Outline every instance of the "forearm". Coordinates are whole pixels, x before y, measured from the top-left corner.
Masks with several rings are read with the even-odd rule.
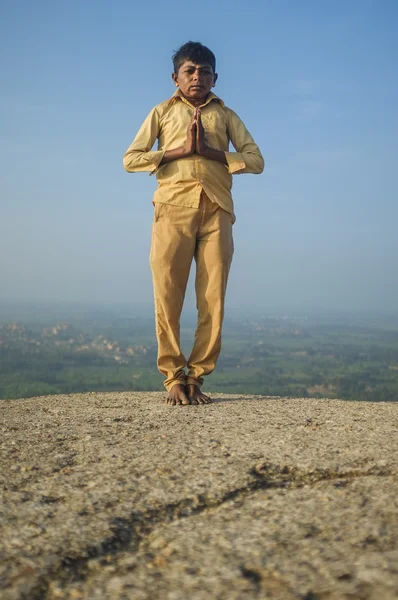
[[[162,151],[152,151],[148,152],[139,150],[129,149],[125,154],[123,158],[123,165],[126,171],[131,173],[140,172],[152,172],[160,163],[162,155]]]
[[[228,130],[231,142],[237,152],[225,152],[229,170],[231,174],[246,173],[258,174],[262,172],[264,168],[264,160],[258,146],[255,142],[241,119],[231,109],[227,109],[228,121]]]
[[[246,166],[242,173],[261,174],[264,169],[264,160],[259,150],[258,152],[249,152],[243,153],[243,156]]]
[[[260,174],[264,168],[264,160],[258,148],[256,150],[241,152],[226,152],[226,158],[229,171],[233,174],[244,174],[242,173]]]
[[[206,147],[203,151],[199,153],[202,156],[211,160],[214,160],[221,163],[225,165],[227,165],[227,161],[226,156],[224,151],[222,151],[206,146]]]
[[[198,108],[196,113],[197,117],[196,140],[196,150],[197,154],[206,158],[212,160],[219,162],[227,166],[227,162],[225,152],[215,149],[207,145],[205,131],[202,122],[200,109]]]
[[[162,159],[159,164],[161,165],[166,164],[175,160],[181,159],[191,155],[193,153],[188,153],[183,146],[177,148],[165,151]]]
[[[182,146],[172,149],[165,151],[162,159],[160,163],[162,165],[180,159],[188,157],[194,154],[196,148],[195,141],[196,126],[196,122],[195,118],[193,118],[188,128],[186,141]]]
[[[179,147],[174,149],[166,151],[163,156],[162,160],[160,161],[159,165],[166,164],[175,160],[188,157],[193,155],[195,153],[187,152],[183,147]],[[227,160],[224,151],[218,150],[208,147],[201,152],[197,152],[197,154],[204,157],[221,163],[227,166]]]

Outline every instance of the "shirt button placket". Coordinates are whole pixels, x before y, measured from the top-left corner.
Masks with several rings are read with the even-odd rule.
[[[199,183],[203,184],[203,180],[202,165],[202,159],[198,159],[198,169]]]

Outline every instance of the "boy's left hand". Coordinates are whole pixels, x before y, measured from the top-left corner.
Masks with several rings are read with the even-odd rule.
[[[205,131],[201,119],[201,112],[199,108],[197,108],[195,113],[196,125],[196,153],[205,157],[211,160],[214,160],[223,164],[227,165],[226,155],[224,151],[222,151],[212,148],[206,144],[205,137]]]

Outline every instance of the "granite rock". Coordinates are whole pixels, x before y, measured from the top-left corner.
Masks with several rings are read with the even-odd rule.
[[[329,600],[352,599],[386,600],[398,598],[398,403],[347,402],[335,400],[213,394],[213,405],[169,408],[163,401],[163,393],[125,393],[72,394],[0,402],[0,480],[2,492],[0,550],[0,599],[7,600],[99,599],[104,600],[225,600],[276,599]]]

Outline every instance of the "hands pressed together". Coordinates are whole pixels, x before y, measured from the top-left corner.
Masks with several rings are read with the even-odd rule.
[[[195,108],[193,116],[190,124],[187,131],[187,138],[185,143],[183,147],[185,156],[189,156],[195,153],[202,155],[206,155],[206,151],[209,147],[206,145],[205,138],[205,134],[204,129],[201,118],[201,113],[200,108]]]
[[[160,164],[164,164],[175,160],[191,156],[196,153],[209,159],[214,160],[226,165],[227,163],[225,152],[212,148],[206,144],[205,136],[205,132],[201,118],[201,112],[200,108],[195,108],[193,116],[187,130],[187,136],[184,144],[180,147],[171,150],[167,150],[164,154]]]

